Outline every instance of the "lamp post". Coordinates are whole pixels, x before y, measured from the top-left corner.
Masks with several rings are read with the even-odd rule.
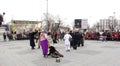
[[[3,15],[5,15],[5,12],[3,12]]]
[[[47,31],[49,27],[48,24],[48,0],[46,0],[46,21],[47,23],[46,26]]]
[[[48,0],[46,0],[46,12],[48,18]]]

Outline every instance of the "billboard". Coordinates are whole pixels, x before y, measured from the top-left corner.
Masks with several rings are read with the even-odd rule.
[[[12,20],[11,23],[12,24],[11,27],[13,29],[11,29],[13,32],[22,33],[25,31],[29,31],[32,27],[34,29],[39,28],[39,24],[43,24],[42,23],[41,21],[32,21],[18,20]]]
[[[88,19],[82,19],[82,29],[87,29],[88,25]]]
[[[78,28],[83,29],[87,29],[88,25],[88,19],[75,19],[75,27]]]
[[[81,19],[75,19],[75,27],[77,28],[81,28]]]

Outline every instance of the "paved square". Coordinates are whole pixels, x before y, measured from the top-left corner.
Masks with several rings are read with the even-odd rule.
[[[85,46],[83,47],[78,47],[78,49],[77,50],[73,50],[72,47],[70,52],[66,52],[65,49],[65,47],[64,42],[60,41],[58,44],[54,44],[54,45],[58,51],[64,55],[64,57],[59,59],[61,59],[61,62],[59,63],[57,63],[55,58],[50,58],[52,57],[45,58],[43,57],[41,48],[39,49],[37,49],[37,45],[36,43],[36,48],[35,50],[31,50],[30,46],[29,45],[29,40],[21,40],[17,41],[19,40],[15,41],[1,42],[0,43],[0,66],[120,66],[120,42],[116,41],[109,41],[105,42],[99,41],[86,40],[85,42]]]

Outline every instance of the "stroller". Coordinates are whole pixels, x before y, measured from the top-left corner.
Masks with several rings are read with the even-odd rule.
[[[57,51],[54,46],[50,46],[49,48],[49,52],[48,56],[50,56],[54,58],[65,57]]]

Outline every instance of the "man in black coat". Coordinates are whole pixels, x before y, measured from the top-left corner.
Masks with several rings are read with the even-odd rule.
[[[6,33],[4,31],[3,36],[5,42],[6,40]]]
[[[35,32],[30,32],[29,35],[30,43],[31,49],[35,49],[34,46],[35,48],[35,44],[34,37],[35,39],[34,35],[39,31],[35,30]]]
[[[78,45],[79,37],[79,36],[78,32],[73,32],[72,37],[73,41],[73,45],[72,45],[74,50],[76,50]]]

